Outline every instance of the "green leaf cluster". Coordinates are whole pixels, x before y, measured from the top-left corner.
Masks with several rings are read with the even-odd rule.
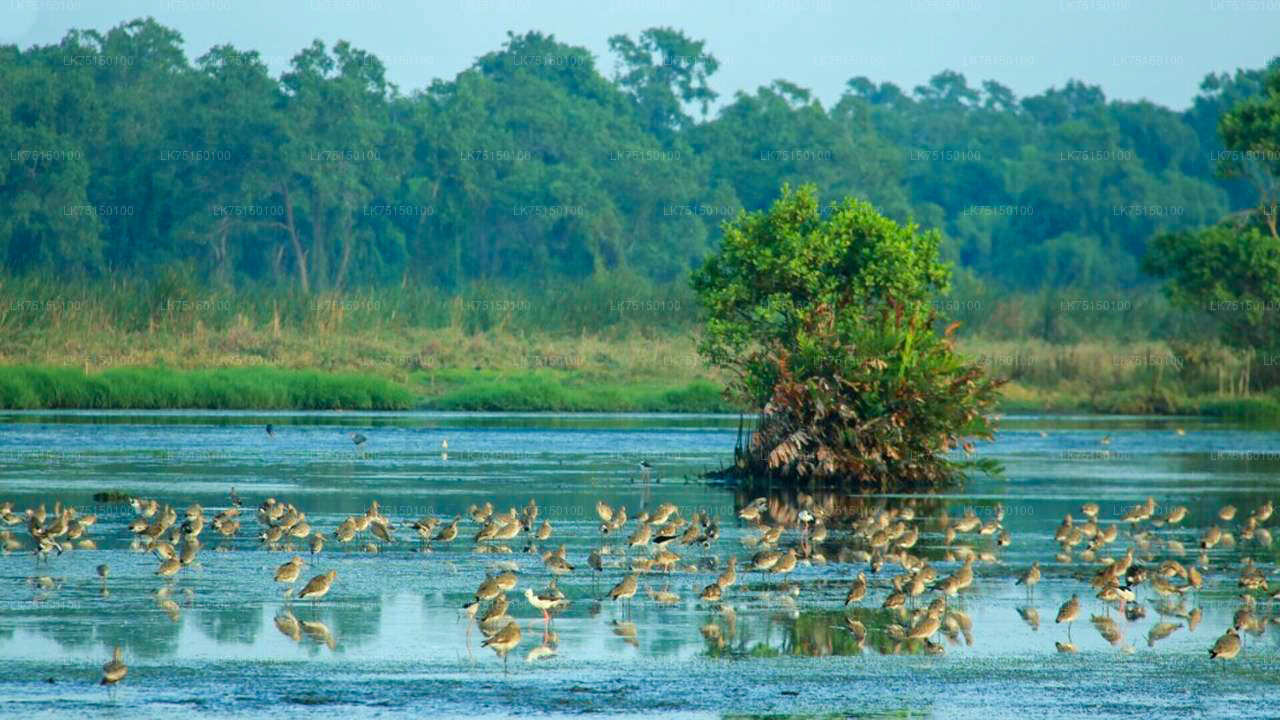
[[[850,199],[824,209],[814,186],[794,189],[787,188],[769,211],[743,215],[725,227],[723,248],[693,275],[693,286],[709,315],[700,349],[711,363],[730,371],[735,380],[730,389],[739,403],[762,410],[761,421],[743,463],[748,471],[782,477],[896,487],[936,486],[955,478],[959,469],[946,453],[968,443],[968,436],[991,437],[989,415],[998,385],[953,350],[950,326],[940,333],[932,300],[947,289],[949,269],[938,260],[939,234],[895,223],[864,202]]]

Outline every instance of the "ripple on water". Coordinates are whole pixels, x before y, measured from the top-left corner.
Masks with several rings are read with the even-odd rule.
[[[265,440],[263,413],[39,414],[1,417],[2,491],[20,507],[59,499],[99,514],[91,535],[100,546],[37,563],[25,552],[0,557],[0,706],[30,716],[181,713],[196,716],[504,716],[512,712],[711,716],[724,712],[947,716],[1142,717],[1176,713],[1264,717],[1280,696],[1273,688],[1278,634],[1247,638],[1245,654],[1228,664],[1210,664],[1206,652],[1238,606],[1234,572],[1245,554],[1274,570],[1275,551],[1244,542],[1210,550],[1209,586],[1186,604],[1204,610],[1201,624],[1148,646],[1147,633],[1160,617],[1118,622],[1132,655],[1103,638],[1087,620],[1104,609],[1085,588],[1078,563],[1055,563],[1053,533],[1065,513],[1092,499],[1109,519],[1152,494],[1163,509],[1181,503],[1191,510],[1180,528],[1157,533],[1186,545],[1185,563],[1195,560],[1197,538],[1228,502],[1246,513],[1268,498],[1280,500],[1280,433],[1189,422],[1185,437],[1151,418],[1010,418],[1000,441],[982,451],[1007,463],[1005,479],[979,478],[932,501],[954,517],[971,507],[986,521],[999,501],[1014,543],[995,549],[988,537],[963,540],[995,555],[955,603],[973,620],[973,643],[948,644],[944,656],[888,655],[881,602],[896,565],[874,575],[864,608],[853,612],[873,633],[860,650],[842,621],[845,585],[864,563],[800,566],[785,580],[744,571],[729,595],[733,617],[695,601],[717,571],[644,576],[630,615],[601,597],[623,574],[617,568],[594,580],[583,562],[600,540],[595,500],[627,505],[633,518],[645,496],[634,462],[649,457],[665,480],[651,488],[648,506],[663,500],[718,516],[723,536],[710,551],[681,554],[750,557],[750,529],[732,520],[748,497],[683,479],[724,462],[736,436],[736,418],[527,416],[271,414],[277,439]],[[522,539],[503,557],[468,552],[475,524],[465,519],[459,542],[427,553],[405,527],[392,547],[376,555],[330,546],[302,580],[331,568],[340,574],[332,593],[318,604],[287,601],[270,575],[287,555],[258,550],[251,512],[234,541],[206,538],[200,564],[167,583],[154,577],[155,559],[128,549],[128,506],[92,502],[94,492],[113,490],[220,510],[232,485],[252,506],[269,494],[296,503],[326,533],[376,498],[397,525],[429,513],[448,519],[489,498],[499,509],[537,499],[578,570],[558,583],[573,602],[552,624],[560,639],[555,656],[530,665],[523,657],[542,635],[541,615],[513,592],[512,609],[525,639],[510,659],[509,674],[461,618],[460,607],[499,558],[520,566],[523,586],[544,586],[548,575]],[[1080,591],[1087,607],[1071,630],[1079,654],[1059,655],[1052,645],[1067,634],[1052,618],[1070,593]],[[111,692],[92,684],[115,644],[125,647],[131,674]],[[915,549],[945,574],[956,570],[937,531],[926,529]],[[287,607],[299,621],[321,624],[332,637],[332,649],[319,632],[282,633],[274,621]],[[1011,579],[1037,559],[1045,575],[1031,600]],[[670,590],[681,597],[669,607],[647,600],[648,590]],[[365,457],[351,451],[349,429],[370,436]],[[105,598],[93,568],[104,561],[112,567]],[[843,533],[834,532],[820,550],[836,560]],[[1018,610],[1036,607],[1041,623],[1033,630]],[[167,584],[177,612],[155,593]],[[449,438],[450,459],[439,455],[441,437]]]

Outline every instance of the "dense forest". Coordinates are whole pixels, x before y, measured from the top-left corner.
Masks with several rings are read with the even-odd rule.
[[[611,64],[539,32],[516,35],[454,78],[407,91],[389,83],[378,57],[344,43],[304,47],[277,78],[253,50],[219,46],[191,62],[179,33],[148,18],[109,29],[72,31],[56,46],[0,46],[0,251],[6,275],[89,279],[151,274],[169,266],[217,287],[266,286],[310,293],[379,286],[461,288],[475,281],[534,288],[603,276],[680,284],[716,244],[722,220],[770,205],[783,184],[815,183],[824,199],[849,195],[869,200],[888,217],[942,230],[944,258],[957,264],[960,282],[998,292],[1042,292],[1056,288],[1127,289],[1155,286],[1140,270],[1148,240],[1161,231],[1208,225],[1256,202],[1248,185],[1218,178],[1218,117],[1236,102],[1259,93],[1264,68],[1207,76],[1191,108],[1180,112],[1147,102],[1107,100],[1100,88],[1078,81],[1022,99],[992,80],[975,85],[950,70],[911,90],[855,76],[837,103],[827,108],[803,88],[781,79],[730,99],[711,113],[718,62],[705,44],[666,27],[610,38]]]

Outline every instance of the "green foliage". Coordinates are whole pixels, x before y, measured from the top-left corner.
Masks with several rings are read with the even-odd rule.
[[[768,212],[743,216],[725,227],[723,249],[694,274],[693,285],[709,315],[700,349],[711,363],[733,374],[732,396],[748,407],[762,407],[762,417],[744,462],[748,470],[789,479],[836,481],[889,488],[936,486],[954,479],[960,467],[944,456],[972,436],[990,438],[993,426],[987,416],[994,406],[998,385],[953,350],[953,325],[939,336],[931,300],[948,286],[949,270],[937,260],[939,234],[893,223],[865,203],[848,198],[824,215],[812,186],[792,192],[788,187]]]
[[[1144,260],[1144,269],[1153,276],[1167,279],[1165,290],[1177,306],[1208,312],[1220,327],[1222,341],[1229,346],[1263,353],[1264,360],[1252,384],[1268,388],[1280,381],[1280,299],[1280,231],[1276,228],[1280,210],[1280,65],[1261,78],[1262,93],[1241,100],[1221,116],[1219,130],[1226,150],[1219,163],[1219,171],[1226,177],[1245,179],[1256,193],[1255,207],[1203,230],[1164,233],[1153,240]]]
[[[1263,68],[1237,68],[1234,73],[1211,73],[1204,78],[1191,108],[1184,113],[1185,122],[1196,134],[1204,153],[1192,156],[1185,169],[1189,174],[1202,176],[1215,171],[1215,160],[1225,148],[1218,130],[1221,116],[1241,102],[1261,93],[1264,80],[1267,75],[1280,69],[1280,57],[1275,57]],[[1240,178],[1223,183],[1230,197],[1230,206],[1234,209],[1252,206],[1256,199],[1256,191]]]
[[[698,321],[696,300],[687,283],[659,285],[632,273],[602,273],[578,283],[537,287],[495,282],[472,281],[452,292],[432,286],[372,287],[343,292],[303,294],[296,289],[253,286],[243,289],[199,287],[193,278],[170,267],[150,275],[111,282],[62,283],[31,276],[0,283],[0,332],[11,339],[61,328],[121,332],[163,331],[179,334],[234,330],[245,324],[261,327],[276,323],[310,332],[457,328],[471,334],[491,332],[576,334],[601,333],[620,336],[659,333],[669,336],[692,332]]]
[[[1223,343],[1239,348],[1252,348],[1268,352],[1280,352],[1280,240],[1255,226],[1244,227],[1228,222],[1201,230],[1166,234],[1155,238],[1143,266],[1152,275],[1168,279],[1166,289],[1172,301],[1182,307],[1206,311],[1220,323]]]
[[[163,366],[180,370],[253,367],[308,368],[381,377],[409,388],[425,404],[476,383],[499,384],[537,370],[542,380],[581,395],[606,386],[617,390],[559,406],[596,410],[739,411],[721,396],[725,376],[704,366],[695,350],[696,302],[689,288],[651,288],[619,277],[617,287],[589,284],[559,288],[547,296],[496,286],[468,288],[461,296],[491,303],[480,307],[431,289],[370,289],[310,298],[288,289],[206,293],[183,282],[183,277],[163,275],[152,280],[108,285],[53,284],[32,277],[0,286],[0,365],[106,368]],[[1050,296],[993,298],[976,294],[983,305],[957,314],[956,320],[980,319],[987,308],[994,317],[986,327],[1000,329],[1006,340],[965,337],[958,342],[962,352],[996,376],[1012,380],[1002,390],[1002,410],[1193,413],[1205,404],[1243,391],[1251,360],[1212,341],[1139,341],[1144,332],[1181,336],[1179,326],[1149,321],[1155,309],[1112,314],[1117,340],[1080,340],[1082,329],[1074,321],[1054,325],[1067,330],[1048,341],[1030,338],[1028,319],[1010,314],[1017,311],[1051,316],[1061,300]],[[512,407],[536,407],[519,393],[511,393]],[[34,408],[42,403],[32,396],[22,403],[10,398],[8,404]],[[950,313],[955,303],[941,299],[937,307]],[[645,387],[643,402],[627,390]],[[1254,357],[1251,372],[1267,367]]]
[[[1107,102],[1100,89],[1077,82],[1018,101],[1008,89],[988,81],[980,90],[968,87],[962,75],[943,72],[908,96],[888,83],[879,86],[865,78],[855,78],[842,104],[851,115],[863,116],[878,133],[900,150],[913,216],[945,233],[944,256],[998,287],[1030,291],[1046,288],[1127,288],[1142,283],[1137,260],[1152,232],[1214,222],[1229,206],[1219,183],[1208,181],[1212,174],[1196,134],[1186,127],[1186,117],[1149,103]]]
[[[172,408],[237,409],[386,410],[407,409],[413,405],[413,396],[403,387],[381,378],[351,374],[265,368],[248,368],[190,371],[169,370],[164,368],[115,368],[91,375],[71,368],[20,366],[0,367],[0,407],[8,409],[77,408],[106,409],[165,409]]]
[[[940,236],[935,232],[919,233],[915,226],[902,227],[879,214],[867,203],[848,198],[841,207],[820,208],[815,187],[809,185],[796,191],[784,186],[782,196],[768,212],[746,215],[726,225],[720,253],[708,259],[693,277],[693,286],[709,315],[699,350],[715,365],[735,370],[745,383],[742,400],[759,407],[771,396],[776,378],[772,361],[752,349],[777,347],[794,348],[802,336],[802,325],[821,306],[846,305],[851,313],[861,313],[882,307],[891,300],[916,305],[947,287],[948,271],[936,261]]]
[[[406,93],[388,82],[379,58],[346,42],[310,44],[275,78],[256,52],[222,45],[191,61],[178,32],[142,18],[103,31],[77,30],[50,46],[0,47],[0,260],[7,276],[140,276],[170,265],[215,288],[279,287],[315,293],[419,284],[457,291],[476,284],[558,287],[596,276],[634,275],[661,285],[679,284],[716,245],[718,224],[742,211],[764,210],[781,184],[815,183],[825,195],[865,197],[889,217],[942,231],[941,253],[994,287],[1036,292],[1045,287],[1129,287],[1141,283],[1137,261],[1150,234],[1202,225],[1255,201],[1245,181],[1214,177],[1217,116],[1241,100],[1265,94],[1260,70],[1208,77],[1192,110],[1182,114],[1148,103],[1109,102],[1096,87],[1077,82],[1022,99],[994,81],[972,86],[962,74],[946,70],[911,91],[854,77],[842,99],[826,108],[806,90],[782,79],[734,98],[713,117],[705,117],[719,63],[700,40],[662,26],[608,39],[617,71],[607,79],[589,51],[536,31],[513,36],[458,75]],[[1134,204],[1178,209],[1161,215],[1115,212]],[[1080,151],[1110,153],[1105,159],[1072,159]]]
[[[1245,179],[1256,193],[1255,217],[1265,226],[1273,239],[1280,239],[1278,224],[1280,217],[1280,66],[1271,70],[1263,81],[1263,92],[1242,101],[1223,115],[1219,123],[1219,131],[1227,151],[1219,162],[1219,170],[1225,177]]]
[[[721,387],[708,381],[696,380],[682,387],[650,382],[616,382],[585,373],[547,370],[518,372],[472,371],[453,370],[435,374],[431,380],[448,389],[427,399],[427,406],[436,410],[547,412],[658,412],[703,413],[731,412],[735,408],[723,400]]]
[[[642,119],[649,129],[660,136],[687,126],[693,121],[684,111],[684,104],[697,103],[705,117],[710,103],[719,96],[708,85],[709,78],[718,68],[718,61],[704,50],[704,42],[691,40],[678,30],[663,27],[644,30],[636,42],[626,35],[615,35],[609,39],[609,48],[619,56],[619,70],[617,82],[631,94]]]
[[[1212,417],[1254,421],[1263,421],[1273,423],[1280,420],[1280,394],[1274,393],[1269,396],[1263,395],[1245,398],[1215,399],[1203,403],[1198,409],[1198,413]]]

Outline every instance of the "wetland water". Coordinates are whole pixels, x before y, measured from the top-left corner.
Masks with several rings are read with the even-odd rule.
[[[881,605],[901,567],[891,562],[871,574],[847,519],[830,521],[827,539],[813,546],[828,562],[798,565],[787,577],[741,569],[721,608],[697,599],[720,569],[643,574],[630,610],[600,598],[627,573],[614,565],[596,579],[586,565],[587,553],[608,541],[619,564],[642,504],[675,503],[684,517],[699,509],[720,520],[720,537],[710,548],[673,546],[684,566],[734,555],[744,564],[760,549],[743,543],[760,533],[734,516],[751,497],[684,478],[727,462],[736,435],[737,418],[702,416],[562,416],[483,414],[45,413],[0,413],[0,501],[13,500],[15,512],[60,500],[99,518],[87,534],[98,546],[35,560],[25,522],[8,528],[23,547],[0,557],[0,709],[9,716],[383,717],[611,714],[680,717],[764,714],[969,717],[1275,716],[1280,705],[1280,627],[1267,621],[1277,604],[1256,591],[1262,635],[1246,632],[1244,651],[1231,662],[1209,661],[1208,650],[1234,619],[1242,558],[1252,557],[1276,589],[1276,551],[1241,533],[1248,514],[1267,500],[1280,501],[1280,434],[1275,429],[1149,418],[1007,417],[997,442],[979,449],[1007,466],[1003,478],[976,477],[962,490],[918,502],[872,497],[852,506],[854,512],[910,505],[920,537],[911,552],[930,561],[942,578],[960,567],[959,545],[975,551],[974,583],[949,602],[973,620],[969,638],[941,639],[942,655],[925,654],[918,642],[895,649]],[[1195,564],[1202,532],[1215,523],[1236,537],[1208,550],[1203,590],[1163,599],[1147,583],[1133,586],[1146,617],[1131,621],[1096,599],[1087,582],[1101,565],[1056,560],[1055,529],[1086,501],[1098,502],[1104,528],[1152,495],[1159,515],[1179,504],[1190,509],[1182,523],[1150,530],[1136,561],[1153,569],[1165,558]],[[293,552],[263,550],[253,509],[269,495],[294,504],[325,534],[378,499],[397,540],[368,553],[368,534],[344,546],[333,541],[300,575],[339,572],[331,592],[317,603],[286,599],[271,575]],[[232,486],[244,501],[243,528],[229,540],[206,528],[198,561],[170,580],[155,577],[156,556],[131,548],[129,504],[94,502],[99,491],[118,491],[184,508],[198,501],[210,516],[227,507]],[[545,550],[564,544],[575,571],[558,581],[571,603],[550,625],[559,637],[554,657],[525,661],[544,635],[542,615],[524,600],[523,589],[545,587],[550,575],[523,535],[506,543],[512,554],[473,553],[471,503],[522,508],[533,497],[554,530]],[[460,609],[499,561],[521,568],[508,610],[523,630],[507,671]],[[994,535],[963,533],[948,547],[933,519],[944,512],[956,520],[970,507],[986,522],[1000,502],[1012,544],[997,548]],[[425,553],[408,522],[428,514],[448,519],[463,514],[458,540]],[[629,508],[628,526],[602,541],[594,504],[600,499]],[[1084,611],[1070,629],[1077,654],[1056,652],[1068,631],[1053,618],[1072,593],[1080,593]],[[122,646],[130,674],[111,692],[95,684],[114,645]],[[846,613],[844,595],[858,570],[868,571],[868,596]],[[1013,579],[1038,560],[1044,577],[1030,597]],[[637,461],[651,459],[659,479],[646,500]],[[302,634],[280,631],[276,619],[287,611],[310,624]],[[1134,543],[1127,526],[1100,555],[1119,557]],[[863,621],[869,632],[861,649],[845,625],[846,615]],[[1091,616],[1110,616],[1121,637],[1104,638]],[[1163,640],[1147,639],[1161,621],[1181,625]],[[1218,520],[1217,510],[1228,503],[1240,509],[1233,522]],[[797,547],[801,533],[789,527],[778,547]],[[659,604],[648,592],[675,592],[675,604]],[[105,587],[94,571],[103,562],[111,568]],[[350,442],[353,430],[369,438],[359,451]],[[1192,630],[1186,616],[1196,607],[1203,613]]]

